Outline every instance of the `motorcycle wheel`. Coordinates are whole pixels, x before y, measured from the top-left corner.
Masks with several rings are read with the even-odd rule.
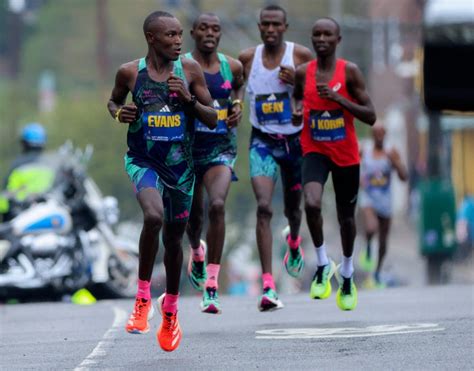
[[[97,286],[95,291],[99,291],[100,296],[107,298],[130,298],[135,296],[137,287],[138,257],[136,254],[125,250],[117,250],[118,259],[116,256],[109,257],[108,268],[110,280]]]

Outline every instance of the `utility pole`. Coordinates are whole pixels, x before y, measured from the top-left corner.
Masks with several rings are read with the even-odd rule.
[[[8,24],[8,39],[7,44],[9,60],[8,69],[11,80],[16,80],[19,75],[21,63],[21,50],[23,35],[23,25],[22,14],[26,4],[25,1],[11,0],[9,1]]]
[[[97,26],[96,61],[99,80],[102,84],[107,79],[107,75],[109,68],[109,63],[107,49],[107,31],[108,27],[107,20],[107,14],[106,10],[107,6],[107,0],[96,0],[96,18]]]
[[[4,103],[10,108],[7,112],[7,116],[2,119],[8,124],[3,132],[6,142],[2,144],[3,149],[1,155],[9,157],[14,155],[16,148],[5,138],[17,138],[16,129],[20,115],[19,105],[15,103],[22,99],[18,82],[21,70],[21,56],[23,37],[23,13],[27,3],[23,0],[8,0],[8,10],[7,21],[8,25],[7,48],[8,64],[9,86],[7,99]]]
[[[329,12],[330,16],[336,20],[336,21],[341,22],[342,18],[342,0],[329,0]]]
[[[343,4],[343,0],[329,0],[329,12],[330,16],[334,19],[340,24],[341,30],[342,32],[344,26],[342,22],[343,22],[343,8],[342,10]],[[339,53],[340,55],[344,55],[344,43],[340,43],[339,48]]]

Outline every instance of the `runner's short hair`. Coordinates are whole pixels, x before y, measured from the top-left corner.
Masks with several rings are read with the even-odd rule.
[[[287,20],[287,13],[285,9],[278,5],[274,4],[270,4],[261,9],[260,14],[260,19],[261,17],[263,12],[266,11],[279,11],[283,13],[285,23]]]
[[[339,24],[334,18],[330,17],[321,17],[316,20],[315,23],[319,21],[320,20],[328,20],[334,23],[337,29],[338,35],[342,34],[341,33],[341,29]]]
[[[162,17],[169,18],[175,18],[172,14],[164,11],[155,11],[148,15],[145,20],[143,24],[143,31],[145,35],[149,30],[150,24],[155,20]]]
[[[215,13],[209,12],[205,12],[200,14],[195,18],[193,22],[192,27],[194,29],[198,26],[200,18],[203,16],[207,16],[219,18]]]

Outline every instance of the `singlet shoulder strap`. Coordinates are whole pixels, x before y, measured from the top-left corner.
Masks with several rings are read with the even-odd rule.
[[[141,70],[146,69],[146,59],[144,57],[139,60],[138,68],[138,72],[143,71]]]
[[[181,58],[179,58],[175,61],[174,62],[174,69],[173,71],[176,76],[186,81],[186,77],[185,76],[183,67],[182,63]]]
[[[224,80],[228,80],[228,81],[232,82],[233,78],[233,76],[230,65],[225,55],[221,53],[217,53],[218,59],[220,63],[220,72]],[[194,59],[191,52],[189,52],[184,55],[184,57],[190,59]]]
[[[174,61],[174,67],[173,72],[176,76],[180,78],[184,81],[186,86],[189,88],[189,84],[186,77],[183,66],[182,62],[181,57]]]
[[[285,57],[289,57],[293,58],[295,46],[295,42],[285,41],[286,44]]]
[[[182,64],[180,57],[178,60],[174,61],[174,74],[180,78],[184,80],[185,80],[185,76]],[[138,69],[139,72],[146,68],[146,59],[144,58],[142,58],[139,60]]]
[[[263,65],[262,58],[263,60],[263,55],[262,57],[263,51],[263,44],[260,44],[256,47],[253,59],[253,63],[255,63],[255,65],[259,64]]]
[[[219,61],[220,61],[220,72],[224,80],[232,82],[233,80],[233,76],[229,62],[227,58],[224,54],[220,53],[217,53]]]

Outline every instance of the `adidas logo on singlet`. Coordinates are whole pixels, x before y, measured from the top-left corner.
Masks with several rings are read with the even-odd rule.
[[[277,99],[275,95],[273,94],[272,94],[266,99],[269,101],[276,101]]]
[[[216,108],[220,108],[220,105],[218,101],[216,100],[214,100],[213,103],[213,107]]]
[[[327,111],[326,111],[320,116],[323,117],[331,117],[331,114]]]
[[[160,109],[160,112],[171,112],[170,107],[169,109],[168,105],[166,105]]]

